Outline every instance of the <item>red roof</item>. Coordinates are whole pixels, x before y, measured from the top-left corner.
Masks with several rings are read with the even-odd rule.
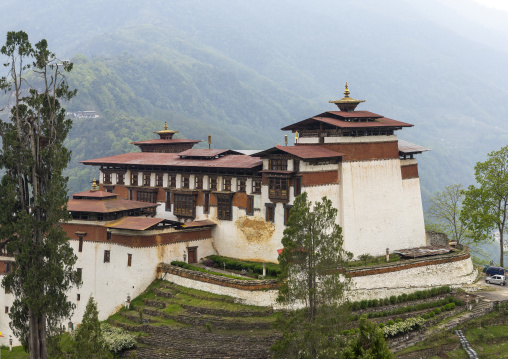
[[[262,161],[258,158],[245,155],[229,155],[214,159],[209,160],[187,159],[181,159],[179,153],[163,153],[141,152],[130,153],[107,157],[90,160],[80,161],[86,165],[137,165],[160,166],[195,167],[228,168],[253,168],[262,165]]]
[[[398,150],[403,153],[409,154],[414,153],[422,153],[420,152],[430,151],[430,149],[424,147],[416,144],[411,143],[407,141],[399,139],[398,142]]]
[[[200,221],[195,221],[187,222],[183,223],[182,227],[186,228],[190,228],[206,226],[215,226],[216,224],[216,223],[210,220],[198,220]]]
[[[366,111],[355,111],[351,112],[337,111],[329,111],[316,116],[312,117],[282,128],[282,130],[299,130],[304,126],[312,123],[313,122],[319,122],[326,123],[339,128],[361,128],[384,127],[412,127],[412,124],[402,122],[391,119]],[[364,121],[350,121],[355,118],[363,119]],[[365,121],[367,119],[373,119],[370,121]]]
[[[127,216],[114,221],[107,223],[106,227],[110,228],[121,229],[136,230],[140,231],[145,230],[165,220],[161,218],[143,217]]]
[[[319,146],[308,145],[310,146],[277,146],[272,148],[255,154],[255,156],[260,157],[264,157],[264,156],[282,151],[293,155],[303,159],[326,158],[330,158],[341,157],[345,155]]]
[[[72,194],[73,197],[84,197],[101,199],[104,198],[115,198],[119,195],[116,194],[104,191],[96,190],[98,191],[88,190],[90,191],[86,191]]]
[[[236,151],[225,149],[189,149],[179,153],[180,156],[193,157],[215,157],[215,156],[228,154],[241,155],[242,153]]]
[[[132,144],[137,145],[151,145],[170,144],[191,143],[197,143],[201,142],[203,141],[199,140],[179,139],[153,139],[149,140],[143,141],[132,142]]]
[[[70,199],[67,204],[67,210],[71,212],[80,212],[103,213],[119,212],[124,211],[135,209],[151,208],[159,205],[159,204],[136,201],[121,199],[115,199],[103,201],[99,201],[79,199]]]

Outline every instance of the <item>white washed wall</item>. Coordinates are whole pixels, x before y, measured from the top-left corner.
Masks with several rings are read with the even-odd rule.
[[[5,312],[5,307],[8,307],[10,311],[10,309],[14,300],[14,296],[11,294],[6,294],[4,288],[0,285],[0,331],[4,337],[0,337],[0,345],[4,345],[8,346],[10,335],[13,339],[13,346],[21,345],[18,339],[14,337],[12,331],[9,326],[10,321],[9,314]],[[0,257],[0,259],[5,259],[10,261],[13,259],[10,257]],[[4,276],[3,273],[0,277],[0,284]]]

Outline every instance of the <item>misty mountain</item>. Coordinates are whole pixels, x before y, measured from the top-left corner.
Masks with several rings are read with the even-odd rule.
[[[77,166],[77,160],[132,150],[128,142],[148,138],[165,120],[185,138],[204,139],[211,132],[216,147],[263,149],[283,141],[282,126],[334,107],[326,101],[342,97],[344,83],[348,81],[352,97],[368,101],[360,107],[416,126],[399,132],[399,137],[433,149],[419,157],[423,196],[452,183],[472,184],[474,164],[508,142],[508,129],[504,122],[508,115],[508,72],[504,66],[508,61],[508,15],[482,7],[472,1],[438,0],[419,2],[404,0],[335,2],[327,0],[313,2],[277,1],[149,1],[89,1],[72,4],[59,0],[42,5],[32,0],[22,7],[16,2],[8,0],[0,4],[0,30],[22,29],[28,32],[32,41],[44,37],[57,54],[74,59],[76,66],[69,80],[80,91],[68,108],[72,110],[94,109],[104,114],[104,121],[76,121],[68,143],[74,154],[71,170],[71,188],[83,187],[94,173]]]

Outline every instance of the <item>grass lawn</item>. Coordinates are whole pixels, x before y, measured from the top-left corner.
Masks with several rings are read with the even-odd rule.
[[[1,351],[1,355],[0,358],[5,359],[24,359],[29,358],[29,354],[24,351],[22,346],[18,346],[20,347],[13,347],[13,351],[11,353],[8,348],[2,347]]]

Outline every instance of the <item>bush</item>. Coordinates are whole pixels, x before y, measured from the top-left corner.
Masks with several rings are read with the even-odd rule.
[[[368,301],[366,300],[362,300],[360,303],[360,305],[362,309],[366,309],[368,305]]]
[[[107,323],[102,323],[101,328],[104,339],[110,351],[116,354],[124,350],[129,349],[135,347],[135,340],[133,336],[124,330],[118,327],[114,327]]]
[[[384,301],[384,305],[389,305],[390,303],[390,299],[388,298],[384,298],[383,303]]]
[[[404,321],[403,320],[399,318],[398,317],[395,321],[395,323],[399,323]]]
[[[378,299],[373,299],[372,304],[373,307],[377,307],[379,304],[379,303]]]
[[[386,326],[390,326],[395,324],[396,323],[392,320],[389,320],[386,324]]]
[[[390,297],[390,303],[392,304],[396,304],[397,302],[397,297],[393,295],[391,296]]]
[[[435,314],[438,315],[442,312],[441,311],[440,308],[435,308],[434,311]]]
[[[379,325],[379,329],[380,327],[381,329],[385,327],[386,326],[382,323],[380,323]]]

